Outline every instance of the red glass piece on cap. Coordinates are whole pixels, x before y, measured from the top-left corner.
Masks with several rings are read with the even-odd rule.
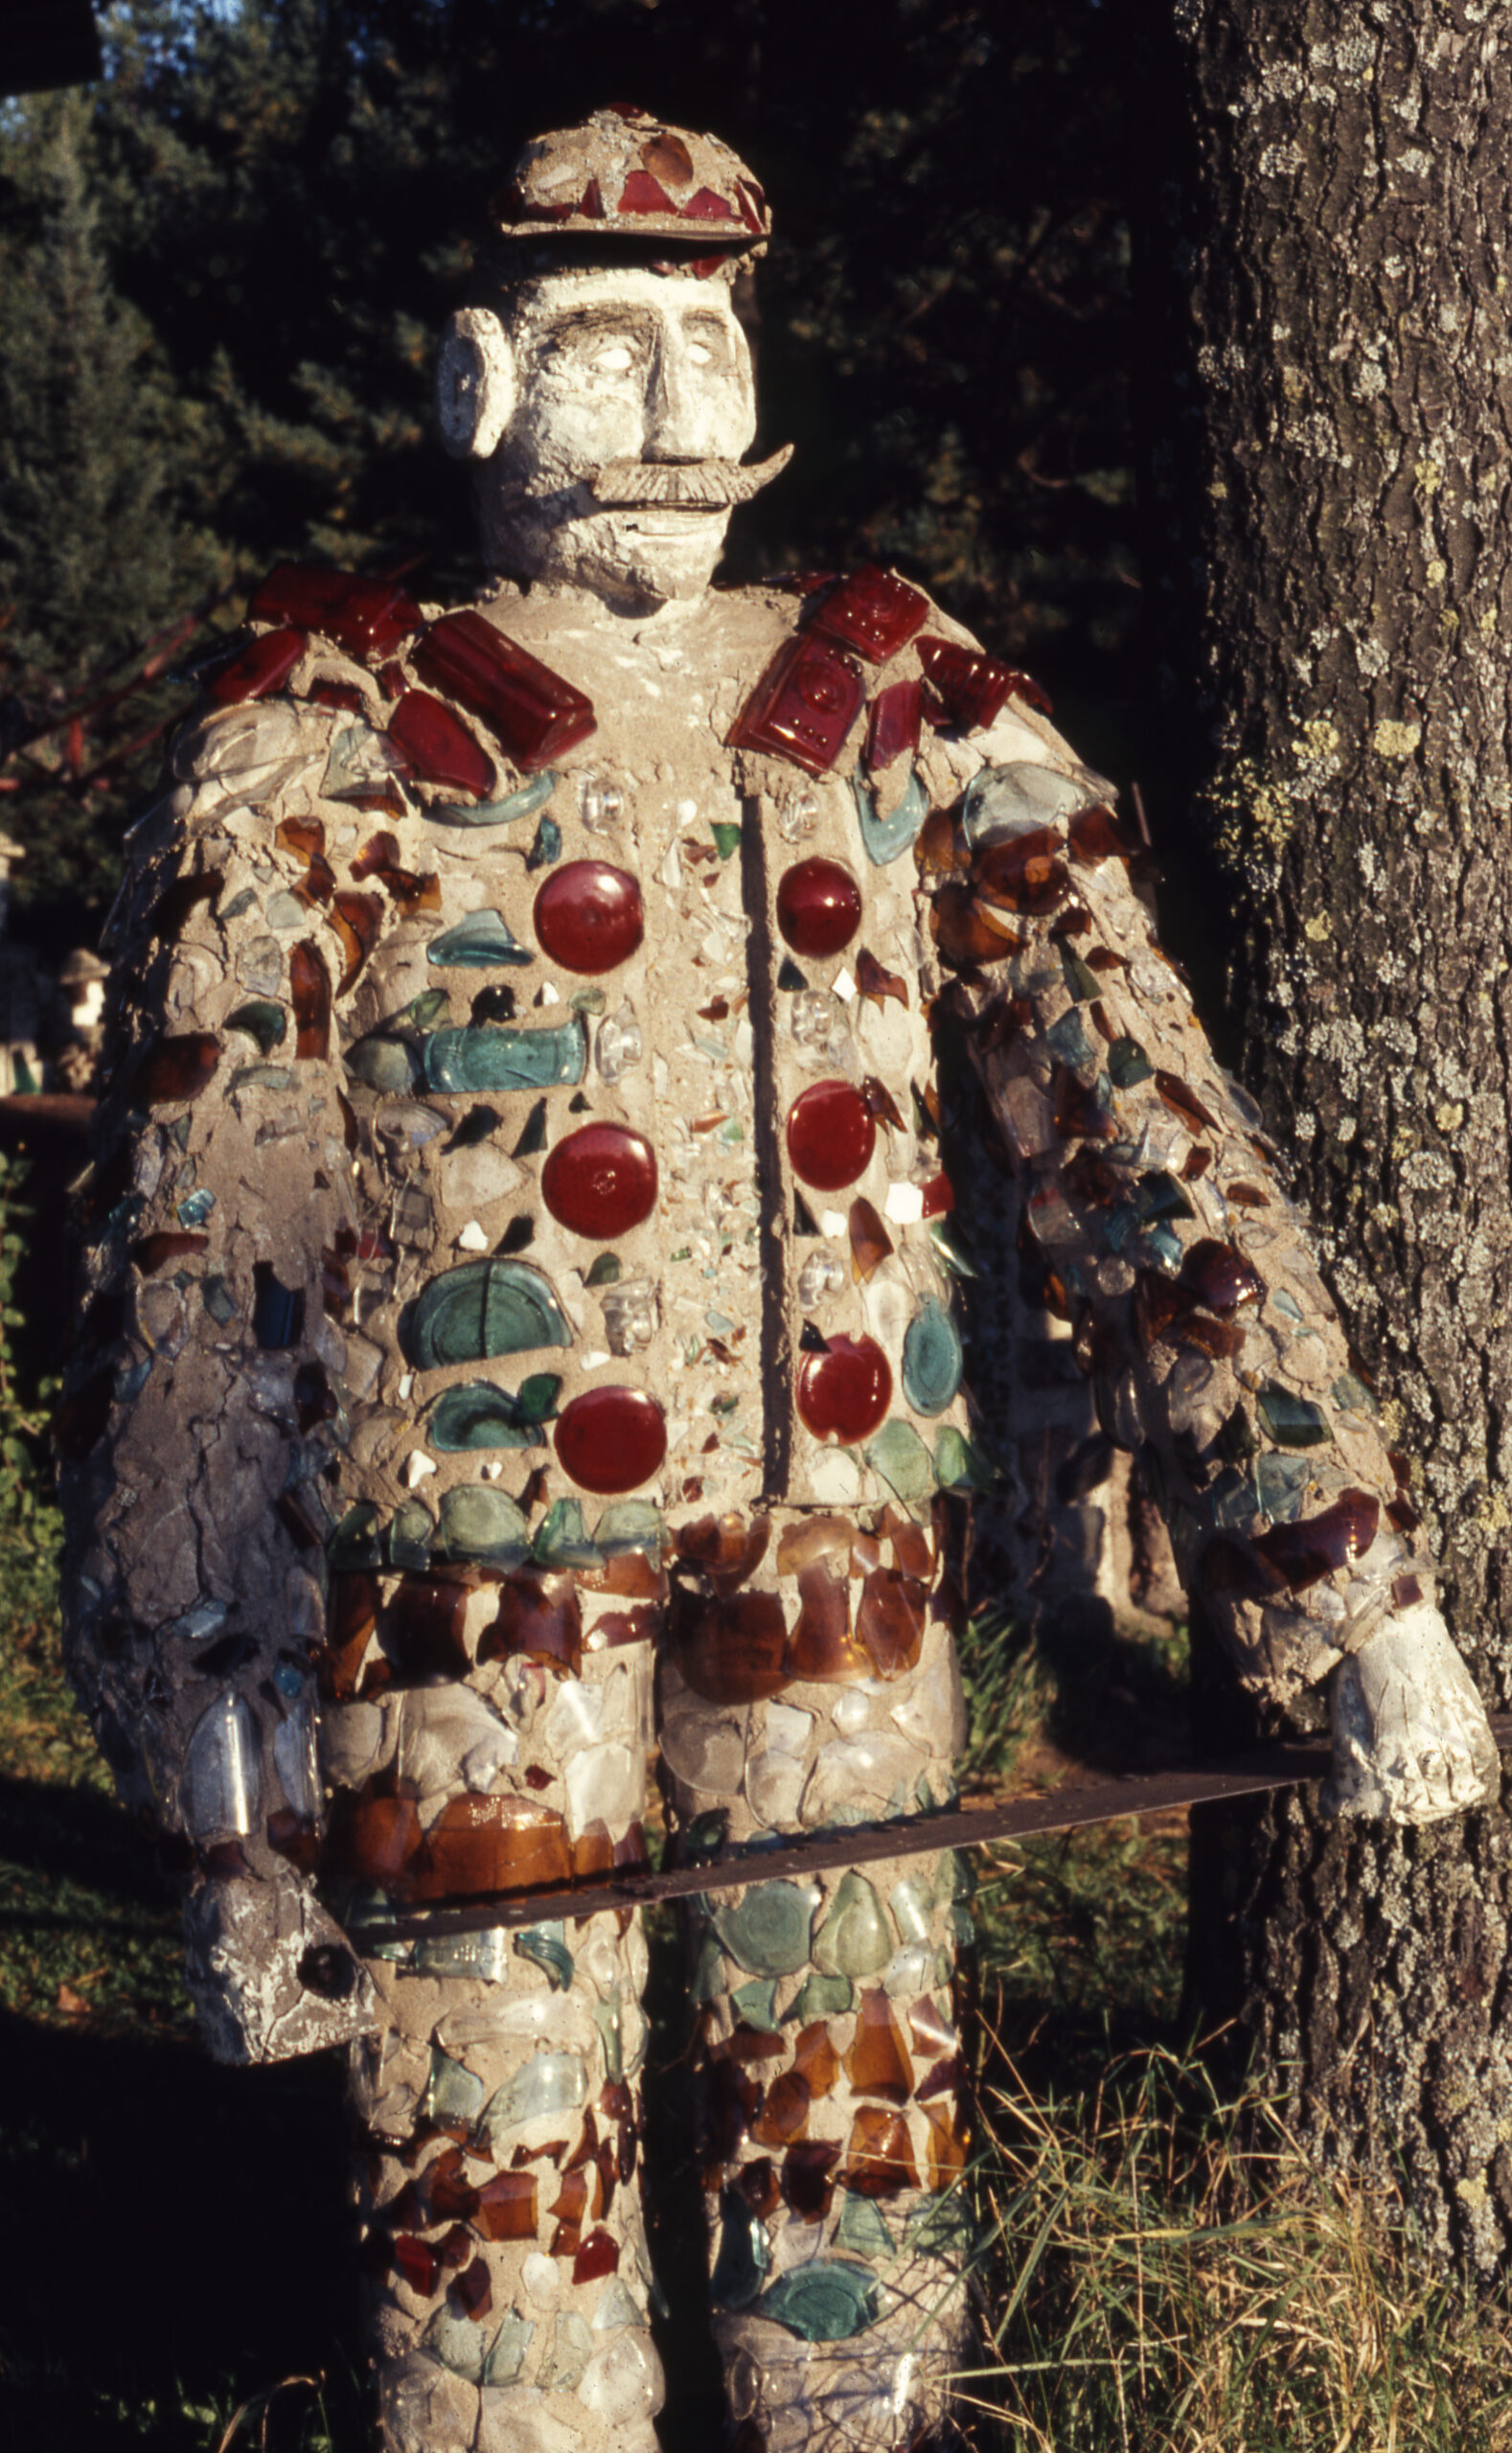
[[[637,170],[629,173],[620,196],[618,209],[622,214],[676,216],[678,210],[658,180],[646,170]]]
[[[986,727],[994,722],[1011,695],[1019,695],[1047,714],[1051,712],[1051,701],[1030,677],[978,650],[932,636],[919,639],[917,650],[927,676],[948,721],[966,731]]]
[[[729,201],[705,186],[699,189],[691,198],[677,209],[683,218],[734,222],[739,217],[735,209]]]
[[[916,677],[890,684],[874,698],[869,706],[864,760],[873,774],[883,769],[905,751],[911,753],[918,747],[923,713],[923,683]]]
[[[876,565],[866,565],[847,577],[814,612],[812,626],[873,662],[882,663],[900,651],[919,631],[929,610],[927,597],[904,581]]]
[[[306,695],[309,702],[359,715],[365,714],[369,702],[364,694],[356,685],[318,676],[309,686]]]
[[[537,938],[547,954],[567,969],[588,976],[604,974],[626,960],[640,947],[644,932],[644,912],[639,887],[632,875],[608,863],[592,860],[570,862],[553,872],[537,895],[533,914]]]
[[[590,699],[504,635],[476,611],[463,610],[435,623],[420,643],[412,660],[422,677],[444,690],[489,724],[515,764],[527,772],[536,771],[590,735],[596,727]]]
[[[815,857],[796,864],[784,874],[777,889],[776,907],[778,925],[783,938],[796,952],[816,960],[838,954],[851,940],[859,925],[862,906],[859,887],[848,870],[834,860]]]
[[[423,691],[407,690],[398,700],[388,722],[388,735],[406,753],[417,772],[434,782],[483,796],[493,788],[493,763],[455,715],[441,700]]]
[[[658,1471],[666,1452],[666,1426],[661,1408],[646,1392],[623,1387],[601,1387],[585,1391],[568,1403],[556,1426],[555,1444],[560,1463],[581,1487],[606,1496],[638,1488]]]
[[[836,1191],[852,1183],[865,1172],[875,1149],[876,1125],[859,1091],[842,1080],[817,1082],[799,1095],[789,1112],[786,1130],[789,1158],[795,1172],[806,1184],[822,1191]]]
[[[360,658],[383,659],[422,624],[420,608],[404,590],[389,582],[309,565],[283,562],[262,582],[249,602],[248,612],[255,621],[295,625],[318,631]]]
[[[541,1194],[549,1213],[572,1231],[603,1241],[619,1237],[643,1222],[653,1210],[657,1192],[657,1165],[651,1144],[641,1135],[615,1125],[594,1123],[570,1135],[551,1150],[541,1175]]]
[[[228,704],[258,699],[281,686],[302,655],[307,645],[306,634],[298,629],[279,629],[255,638],[207,681],[207,695],[214,700]]]
[[[864,684],[859,669],[837,646],[812,630],[789,641],[769,663],[742,710],[729,736],[730,745],[787,759],[817,776],[832,768],[864,700]]]
[[[868,1336],[856,1341],[837,1336],[830,1341],[827,1352],[804,1357],[797,1375],[796,1404],[801,1419],[815,1437],[851,1445],[871,1436],[885,1419],[892,1395],[892,1371],[883,1349]]]

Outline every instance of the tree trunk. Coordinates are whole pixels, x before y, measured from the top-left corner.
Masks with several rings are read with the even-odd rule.
[[[1148,230],[1151,347],[1167,370],[1148,395],[1153,628],[1195,815],[1186,871],[1208,888],[1202,930],[1225,943],[1227,1018],[1241,1068],[1295,1161],[1295,1191],[1317,1223],[1324,1265],[1445,1565],[1451,1620],[1488,1703],[1506,1701],[1512,1608],[1504,1398],[1512,1354],[1512,1194],[1505,1146],[1512,1041],[1512,792],[1507,719],[1512,557],[1506,132],[1512,122],[1512,53],[1473,0],[1180,0],[1160,83],[1167,119]],[[1380,2180],[1405,2168],[1426,2238],[1484,2271],[1512,2242],[1512,2065],[1505,2029],[1512,1824],[1491,1812],[1417,1832],[1327,1824],[1299,1799],[1212,1828],[1194,1902],[1194,1965],[1226,1973],[1205,2006],[1239,2009],[1314,2147]]]

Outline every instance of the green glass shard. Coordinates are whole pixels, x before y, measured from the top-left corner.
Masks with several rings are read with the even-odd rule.
[[[809,983],[805,974],[790,956],[785,956],[780,964],[775,984],[779,990],[787,992],[799,992],[807,990]]]
[[[223,1275],[214,1274],[201,1280],[201,1297],[207,1311],[219,1325],[227,1325],[236,1316],[236,1307]]]
[[[596,1546],[607,1556],[632,1549],[660,1550],[666,1537],[666,1520],[653,1502],[641,1499],[629,1499],[612,1502],[600,1516],[593,1537]]]
[[[836,1973],[812,1972],[784,2014],[785,2023],[806,2026],[815,2021],[844,2014],[854,2006],[855,1987],[849,1977]]]
[[[613,2084],[624,2076],[623,2015],[619,1988],[616,1984],[607,1998],[592,2004],[591,2014],[598,2029],[607,2079]]]
[[[936,1295],[928,1295],[909,1324],[905,1337],[902,1362],[905,1397],[916,1413],[934,1416],[951,1404],[959,1389],[963,1368],[963,1354],[960,1335],[951,1315]]]
[[[356,1079],[379,1093],[401,1093],[419,1086],[422,1068],[418,1054],[404,1043],[382,1032],[368,1034],[346,1051],[344,1062],[349,1072]]]
[[[286,1090],[293,1087],[293,1075],[289,1067],[264,1064],[259,1064],[239,1068],[232,1076],[227,1087],[229,1091],[249,1088],[276,1090]]]
[[[481,2372],[481,2382],[486,2387],[505,2386],[517,2378],[522,2371],[527,2350],[535,2330],[535,2323],[512,2309],[504,2317],[490,2348]]]
[[[928,1236],[936,1257],[947,1273],[962,1280],[973,1280],[978,1275],[978,1270],[961,1230],[955,1224],[951,1214],[948,1213],[928,1222]]]
[[[429,1030],[449,1009],[449,996],[446,989],[436,988],[422,992],[390,1020],[394,1022],[404,1021],[421,1030]]]
[[[1148,1221],[1194,1218],[1196,1213],[1180,1183],[1166,1171],[1157,1171],[1141,1177],[1134,1189],[1134,1203],[1141,1218]]]
[[[576,2389],[596,2348],[592,2334],[585,2320],[573,2311],[558,2315],[550,2351],[538,2380],[541,2386],[552,2391],[568,2394]]]
[[[513,1947],[516,1955],[540,1966],[547,1974],[552,1989],[567,1990],[573,1981],[575,1962],[565,1943],[565,1926],[562,1920],[555,1920],[519,1929],[515,1935]]]
[[[882,2311],[878,2279],[866,2268],[845,2260],[813,2258],[784,2275],[757,2300],[752,2313],[780,2325],[809,2342],[832,2342],[850,2338],[875,2324]]]
[[[553,865],[561,859],[563,842],[561,826],[548,815],[542,815],[539,821],[525,861],[527,872],[534,872],[547,865]]]
[[[517,943],[497,909],[484,908],[469,915],[450,928],[431,939],[426,948],[426,962],[436,968],[477,968],[522,967],[534,963],[534,952]]]
[[[936,1436],[933,1465],[935,1479],[941,1489],[970,1488],[985,1491],[992,1487],[995,1479],[991,1467],[979,1450],[953,1426],[944,1426]]]
[[[1096,975],[1077,954],[1066,940],[1061,938],[1057,941],[1066,990],[1076,1002],[1094,1001],[1102,996],[1102,986]]]
[[[332,1570],[341,1570],[378,1567],[380,1563],[380,1547],[377,1532],[379,1511],[375,1502],[359,1502],[348,1510],[332,1531],[326,1545],[328,1563]]]
[[[928,797],[916,772],[911,774],[904,794],[896,809],[885,818],[879,817],[871,792],[859,772],[851,779],[863,847],[869,860],[875,865],[885,865],[913,844],[928,813]]]
[[[943,1852],[935,1868],[932,1895],[939,1903],[974,1897],[977,1887],[977,1878],[970,1858],[962,1851],[949,1849]]]
[[[1267,1432],[1280,1446],[1304,1449],[1329,1443],[1332,1435],[1326,1416],[1319,1407],[1272,1381],[1266,1383],[1257,1393],[1257,1407]]]
[[[696,2004],[714,2000],[727,1989],[724,1961],[712,1928],[706,1928],[701,1932],[690,1983],[692,1997]]]
[[[242,1004],[226,1018],[224,1028],[242,1032],[253,1039],[263,1057],[266,1058],[282,1043],[286,1034],[288,1016],[286,1006],[272,1000],[255,999]]]
[[[532,1374],[515,1394],[489,1382],[474,1382],[448,1387],[435,1403],[428,1428],[429,1442],[440,1452],[449,1454],[491,1449],[516,1449],[543,1445],[538,1428],[554,1417],[561,1384],[561,1374]]]
[[[618,1254],[611,1252],[603,1252],[595,1259],[584,1281],[588,1289],[618,1283],[623,1273],[622,1264]]]
[[[755,1885],[738,1895],[723,1894],[711,1902],[712,1920],[726,1952],[750,1973],[772,1978],[794,1973],[809,1961],[813,1920],[822,1899],[817,1885],[775,1882]]]
[[[432,2046],[427,2085],[421,2102],[419,2119],[439,2124],[471,2125],[484,2106],[485,2091],[483,2080],[436,2046]]]
[[[957,2265],[971,2253],[975,2244],[975,2229],[969,2206],[958,2189],[947,2195],[931,2198],[914,2208],[905,2219],[904,2235],[905,2249],[916,2255],[947,2258]]]
[[[1112,1085],[1119,1089],[1128,1089],[1153,1077],[1154,1069],[1141,1044],[1133,1037],[1123,1036],[1113,1042],[1108,1050],[1107,1066]]]
[[[549,1347],[569,1347],[574,1341],[571,1326],[549,1279],[532,1264],[514,1258],[497,1257],[467,1262],[429,1280],[401,1322],[401,1341],[406,1360],[417,1368],[428,1369]]]
[[[709,2288],[716,2306],[736,2309],[747,2306],[756,2299],[772,2258],[767,2231],[737,2188],[723,2188],[720,2197],[721,2239]]]
[[[738,848],[742,835],[742,825],[738,822],[726,822],[711,821],[711,832],[722,861],[727,860]]]
[[[901,1879],[889,1891],[889,1904],[900,1934],[906,1944],[928,1939],[932,1925],[933,1900],[931,1888],[916,1875],[909,1875]]]
[[[1335,1403],[1344,1411],[1357,1411],[1372,1419],[1379,1416],[1379,1408],[1373,1393],[1362,1379],[1352,1372],[1345,1372],[1334,1382],[1330,1392]]]
[[[860,1979],[881,1971],[892,1955],[893,1941],[881,1901],[870,1881],[852,1868],[843,1875],[813,1943],[813,1965],[821,1972]]]
[[[587,2099],[588,2073],[582,2055],[575,2052],[537,2053],[503,2083],[490,2100],[482,2119],[492,2143],[498,2134],[542,2116],[577,2112]],[[494,2162],[502,2160],[495,2152]]]
[[[896,2243],[883,2215],[874,2200],[846,2190],[843,2196],[835,2236],[837,2245],[872,2261],[895,2255]]]
[[[532,1554],[538,1564],[554,1569],[593,1569],[603,1565],[603,1552],[587,1535],[581,1502],[574,1498],[565,1498],[553,1502],[538,1526],[532,1547]]]
[[[431,1034],[422,1043],[424,1080],[433,1090],[454,1093],[530,1090],[583,1082],[587,1068],[587,1041],[582,1018],[574,1017],[564,1023],[538,1029],[506,1025],[470,1024]]]
[[[933,1461],[922,1438],[910,1424],[896,1419],[887,1423],[862,1450],[867,1462],[909,1511],[919,1517],[928,1513],[937,1485]]]
[[[540,810],[550,800],[560,779],[557,771],[547,769],[497,802],[469,808],[458,805],[436,806],[424,813],[429,821],[441,825],[469,828],[497,826],[520,819]]]
[[[521,1564],[529,1551],[527,1520],[510,1496],[493,1485],[455,1485],[442,1500],[437,1549],[447,1558],[481,1561],[506,1567]]]
[[[776,1981],[768,1978],[753,1980],[733,1989],[730,1996],[732,2006],[742,2024],[763,2032],[779,2033],[779,2025],[775,2015]]]
[[[422,1502],[412,1499],[400,1507],[388,1529],[386,1547],[389,1564],[395,1569],[424,1570],[428,1565],[436,1526],[429,1511]]]
[[[605,989],[597,983],[580,987],[573,992],[568,1001],[570,1011],[582,1015],[600,1016],[605,1012],[607,1000]]]
[[[423,2350],[442,2367],[476,2385],[482,2377],[488,2339],[484,2327],[454,2312],[445,2304],[435,2312],[421,2339]]]
[[[243,888],[225,906],[218,909],[217,919],[223,924],[241,916],[257,906],[257,896],[255,890],[249,886]]]
[[[547,1138],[546,1103],[543,1097],[533,1104],[511,1153],[513,1157],[519,1158],[537,1155],[545,1148]],[[531,1238],[527,1235],[521,1240],[528,1242]]]
[[[1254,1494],[1262,1510],[1272,1522],[1291,1523],[1298,1520],[1312,1469],[1305,1457],[1268,1451],[1258,1457],[1254,1477]]]
[[[961,803],[961,822],[968,842],[974,850],[1058,822],[1087,805],[1085,787],[1036,764],[1016,763],[983,768],[973,780]]]

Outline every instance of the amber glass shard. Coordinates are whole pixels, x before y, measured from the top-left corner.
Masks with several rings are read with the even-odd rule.
[[[767,666],[743,708],[729,736],[729,746],[790,760],[812,774],[824,774],[833,768],[864,700],[864,685],[859,670],[846,653],[823,637],[812,632],[788,640]]]
[[[958,969],[1001,957],[1022,943],[1021,938],[1006,935],[980,916],[971,888],[951,882],[939,889],[931,902],[929,922],[931,933],[942,958]]]
[[[328,1600],[326,1643],[317,1664],[317,1679],[322,1698],[333,1702],[353,1700],[366,1649],[378,1623],[378,1579],[370,1572],[337,1572],[331,1576]]]
[[[406,690],[399,699],[389,719],[387,731],[410,761],[416,772],[433,782],[486,798],[493,789],[494,777],[493,764],[463,723],[441,699],[419,690]]]
[[[885,2197],[921,2185],[912,2150],[905,2118],[882,2105],[865,2105],[859,2110],[847,2144],[847,2159],[841,2176],[849,2189],[868,2197]]]
[[[493,2311],[492,2280],[487,2261],[481,2257],[476,2257],[467,2268],[454,2279],[451,2288],[462,2315],[474,2322],[480,2321]]]
[[[1203,1593],[1212,1594],[1229,1593],[1243,1598],[1269,1599],[1286,1589],[1286,1579],[1277,1567],[1236,1541],[1219,1540],[1210,1542],[1201,1554],[1199,1573]]]
[[[218,668],[205,685],[208,697],[218,703],[231,704],[258,699],[282,687],[308,645],[304,631],[297,629],[279,629],[253,639],[227,663]]]
[[[591,700],[500,632],[478,612],[464,609],[433,625],[416,651],[413,663],[423,677],[449,694],[491,727],[514,764],[526,773],[537,772],[595,731]]]
[[[721,2161],[727,2162],[733,2158],[743,2138],[749,2132],[751,2122],[759,2116],[765,2095],[761,2086],[734,2060],[727,2058],[714,2064],[710,2085],[711,2148]]]
[[[892,1543],[896,1564],[910,1576],[921,1578],[927,1585],[932,1571],[934,1557],[933,1547],[928,1533],[890,1501],[883,1511],[879,1529],[883,1537]]]
[[[1201,1180],[1207,1172],[1213,1161],[1214,1152],[1205,1144],[1193,1143],[1181,1166],[1180,1175],[1182,1181],[1195,1181]]]
[[[521,1570],[508,1576],[501,1585],[498,1614],[478,1642],[478,1663],[520,1654],[577,1677],[582,1664],[582,1613],[572,1573]]]
[[[878,1266],[893,1252],[894,1245],[875,1206],[866,1199],[859,1198],[850,1204],[848,1226],[855,1278],[859,1282],[869,1280]]]
[[[824,1354],[806,1353],[799,1365],[796,1388],[796,1409],[807,1429],[819,1440],[835,1439],[849,1446],[872,1435],[885,1419],[892,1393],[892,1370],[885,1354],[874,1339],[836,1337],[829,1340]]]
[[[874,1121],[882,1123],[888,1130],[901,1134],[908,1130],[905,1119],[892,1094],[877,1076],[866,1075],[862,1083],[862,1096],[868,1112]]]
[[[410,1574],[403,1577],[392,1594],[382,1614],[380,1639],[399,1685],[424,1685],[437,1679],[465,1679],[470,1666],[463,1629],[470,1593],[467,1585]]]
[[[376,895],[354,892],[335,893],[330,918],[342,948],[344,969],[335,988],[337,997],[345,996],[355,981],[378,942],[382,928],[382,904]]]
[[[786,1627],[782,1603],[776,1594],[745,1593],[705,1603],[691,1595],[681,1596],[674,1612],[673,1632],[684,1682],[710,1702],[734,1704],[757,1701],[780,1693],[789,1674],[784,1665]]]
[[[208,1249],[209,1236],[203,1232],[165,1230],[141,1238],[131,1248],[130,1257],[133,1263],[144,1275],[155,1274],[171,1261],[199,1254]]]
[[[906,2102],[913,2086],[913,2072],[890,2000],[880,1986],[862,1993],[858,2008],[855,2038],[844,2064],[851,2087],[856,2094],[875,2096],[898,2105]]]
[[[777,1567],[780,1575],[800,1573],[805,1568],[833,1561],[836,1573],[845,1574],[853,1530],[849,1520],[840,1516],[816,1515],[798,1519],[784,1525],[779,1536]]]
[[[330,1052],[331,987],[329,974],[314,941],[307,939],[295,945],[290,953],[290,988],[297,1028],[295,1060],[324,1060]]]
[[[1117,1129],[1104,1085],[1088,1087],[1066,1066],[1055,1065],[1052,1076],[1052,1112],[1056,1134],[1063,1139],[1113,1139]]]
[[[861,997],[870,998],[880,1006],[888,999],[896,1000],[906,1010],[908,1003],[907,986],[902,976],[885,969],[864,946],[858,954],[856,968],[857,986]]]
[[[967,2148],[962,2117],[954,2102],[944,2106],[929,2105],[926,2107],[928,2134],[927,2148],[928,2187],[934,2191],[948,2189],[958,2180],[965,2167]]]
[[[448,2144],[425,2168],[424,2176],[424,2197],[430,2223],[472,2218],[480,2191],[465,2178],[462,2148]]]
[[[927,1586],[891,1568],[878,1568],[865,1578],[857,1617],[857,1633],[879,1677],[891,1680],[916,1665],[920,1655],[928,1603]]]
[[[338,1799],[332,1811],[326,1856],[333,1870],[401,1898],[411,1895],[416,1863],[423,1839],[418,1807],[413,1799],[367,1792]]]
[[[819,1562],[799,1571],[800,1611],[786,1651],[785,1669],[790,1679],[836,1683],[866,1675],[870,1662],[851,1637],[848,1582],[836,1579],[826,1563]]]
[[[322,633],[355,656],[379,660],[391,654],[421,623],[420,608],[402,589],[389,582],[309,565],[282,562],[263,580],[249,600],[248,613],[256,621],[292,623]]]
[[[737,1512],[719,1518],[708,1515],[678,1530],[676,1541],[677,1556],[700,1566],[709,1576],[718,1595],[728,1598],[745,1585],[764,1558],[770,1542],[771,1519],[761,1515],[748,1520]]]
[[[597,2192],[598,2181],[595,2164],[590,2159],[580,2165],[569,2166],[564,2171],[558,2195],[549,2212],[560,2222],[577,2228],[589,2213],[589,2189]]]
[[[1156,1088],[1164,1103],[1196,1133],[1214,1133],[1220,1129],[1217,1120],[1188,1085],[1170,1071],[1157,1068],[1154,1077]]]
[[[811,2098],[805,2079],[793,2069],[776,2076],[767,2087],[764,2107],[751,2124],[750,2135],[757,2144],[778,2148],[787,2147],[802,2138],[807,2128]]]
[[[722,2051],[734,2060],[743,2064],[784,2059],[787,2049],[784,2039],[779,2032],[743,2023],[736,2026],[723,2045],[713,2050]]]
[[[793,2067],[806,2082],[812,2099],[826,2097],[832,2090],[840,2070],[839,2058],[830,2039],[827,2025],[821,2020],[802,2028],[795,2040]]]
[[[923,2103],[942,2094],[949,2094],[953,2097],[962,2085],[964,2077],[964,2063],[957,2053],[932,2062],[915,2090],[915,2101]]]
[[[1137,831],[1125,825],[1111,809],[1097,803],[1078,813],[1071,818],[1068,829],[1068,841],[1073,857],[1089,865],[1113,857],[1132,859],[1143,849]]]
[[[784,2157],[782,2171],[782,2192],[796,2215],[806,2221],[818,2221],[829,2213],[833,2198],[834,2170],[841,2150],[837,2144],[816,2140],[805,2141],[790,2146]]]
[[[534,2238],[538,2226],[538,2184],[536,2175],[522,2171],[498,2173],[475,2192],[475,2205],[469,2218],[479,2235],[490,2241]]]
[[[1281,1573],[1292,1590],[1302,1590],[1348,1564],[1370,1547],[1379,1527],[1380,1501],[1359,1489],[1345,1490],[1330,1507],[1309,1520],[1275,1525],[1254,1541],[1253,1547]]]
[[[736,2184],[751,2212],[764,2221],[775,2212],[780,2202],[780,2191],[775,2165],[771,2157],[766,2156],[745,2163],[739,2171]]]
[[[1193,1245],[1185,1254],[1180,1280],[1208,1310],[1226,1316],[1245,1305],[1262,1300],[1266,1291],[1264,1282],[1249,1259],[1231,1245],[1208,1237]]]
[[[870,703],[863,760],[870,773],[880,773],[905,752],[911,756],[917,748],[920,737],[923,707],[923,684],[917,677],[893,683],[877,694]]]
[[[131,1085],[134,1102],[154,1105],[192,1101],[201,1093],[215,1074],[221,1051],[216,1035],[206,1032],[165,1037],[152,1043]]]
[[[908,2022],[914,2052],[922,2058],[932,2058],[941,2054],[954,2055],[959,2048],[959,2033],[953,2022],[928,1995],[916,1998],[908,2006]]]
[[[449,1800],[428,1830],[412,1889],[416,1899],[433,1899],[535,1889],[569,1880],[573,1871],[563,1818],[551,1809],[516,1797],[467,1795]]]
[[[967,732],[992,724],[1012,694],[1019,696],[1047,714],[1051,712],[1051,700],[1027,675],[1004,665],[981,652],[940,638],[926,635],[918,640],[918,652],[925,674],[948,722]]]
[[[991,845],[978,855],[972,871],[976,887],[988,900],[1018,914],[1042,917],[1058,909],[1069,892],[1069,879],[1061,858],[1063,847],[1053,830],[1042,827]]]

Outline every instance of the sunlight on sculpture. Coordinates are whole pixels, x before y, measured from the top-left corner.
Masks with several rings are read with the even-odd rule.
[[[711,586],[730,517],[786,461],[748,466],[756,400],[730,284],[768,228],[761,188],[718,141],[619,109],[527,147],[437,371],[443,439],[474,464],[490,591],[448,612],[384,582],[281,564],[175,745],[166,790],[137,827],[114,930],[118,1027],[92,1186],[89,1300],[69,1396],[72,1660],[112,1763],[185,1880],[192,1983],[212,2050],[250,2060],[349,2045],[378,2401],[392,2453],[651,2453],[662,2389],[640,2181],[647,1945],[630,1913],[365,1945],[395,1909],[544,1887],[642,1861],[646,1759],[653,1749],[676,1846],[713,1855],[789,1834],[925,1816],[950,1800],[966,1722],[955,1648],[969,1501],[993,1476],[957,1298],[974,1265],[951,1155],[987,1119],[1023,1204],[1022,1259],[1167,1517],[1179,1566],[1250,1688],[1277,1700],[1332,1680],[1340,1809],[1425,1822],[1483,1800],[1498,1768],[1481,1707],[1434,1607],[1432,1570],[1251,1103],[1219,1070],[1131,881],[1142,849],[1025,680],[890,572]],[[737,2453],[943,2442],[951,2371],[970,2362],[970,2134],[954,1973],[971,1935],[969,1868],[948,1852],[711,1893],[688,1922],[699,2164],[709,2200],[712,2302]],[[942,1091],[936,1045],[954,1036],[982,1086]]]

